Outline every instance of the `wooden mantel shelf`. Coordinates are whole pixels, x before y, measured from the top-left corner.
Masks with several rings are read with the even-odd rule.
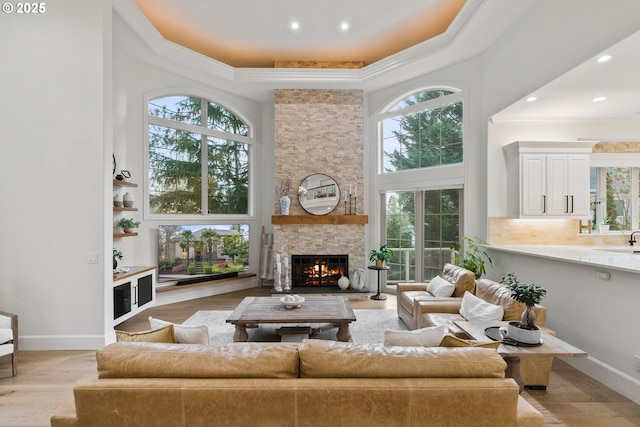
[[[284,225],[287,224],[305,224],[309,225],[322,224],[330,224],[334,225],[339,224],[368,224],[368,215],[272,215],[272,224]]]

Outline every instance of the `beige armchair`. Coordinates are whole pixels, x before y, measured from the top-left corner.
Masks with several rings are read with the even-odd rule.
[[[18,315],[0,311],[0,361],[11,360],[11,376],[17,376],[17,371],[18,338]]]

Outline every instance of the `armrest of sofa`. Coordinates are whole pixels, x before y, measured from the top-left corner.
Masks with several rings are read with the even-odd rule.
[[[78,420],[75,409],[75,406],[68,406],[55,415],[51,416],[50,421],[51,427],[76,427],[78,424]]]
[[[414,291],[426,291],[427,283],[404,283],[400,282],[398,283],[397,284],[397,294],[400,294],[401,292]]]
[[[461,304],[461,298],[453,297],[445,300],[441,299],[432,301],[418,301],[418,314],[431,313],[450,313],[454,314],[459,313],[460,308]]]

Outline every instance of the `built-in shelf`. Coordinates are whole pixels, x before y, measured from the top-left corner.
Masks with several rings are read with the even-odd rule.
[[[120,207],[114,206],[113,209],[113,211],[138,211],[138,208],[126,207]]]
[[[138,187],[138,184],[124,181],[118,180],[113,180],[113,186],[126,187]]]
[[[138,236],[138,233],[114,233],[113,236],[113,238],[117,238],[130,237]]]
[[[309,225],[322,224],[330,224],[334,225],[339,224],[368,224],[368,215],[272,215],[272,224],[277,224],[281,225],[290,224],[305,224]]]

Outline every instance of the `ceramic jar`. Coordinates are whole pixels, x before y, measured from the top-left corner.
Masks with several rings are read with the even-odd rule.
[[[125,207],[133,207],[134,203],[134,200],[132,195],[128,192],[124,194],[122,198],[124,206]]]
[[[279,201],[280,205],[280,207],[281,215],[289,215],[291,200],[288,196],[282,196]]]
[[[350,285],[352,289],[360,290],[360,289],[364,288],[365,279],[364,270],[360,268],[355,268],[351,273],[349,278],[350,282]]]
[[[341,290],[346,290],[349,286],[349,279],[345,276],[341,276],[339,280],[338,281],[338,285]]]

